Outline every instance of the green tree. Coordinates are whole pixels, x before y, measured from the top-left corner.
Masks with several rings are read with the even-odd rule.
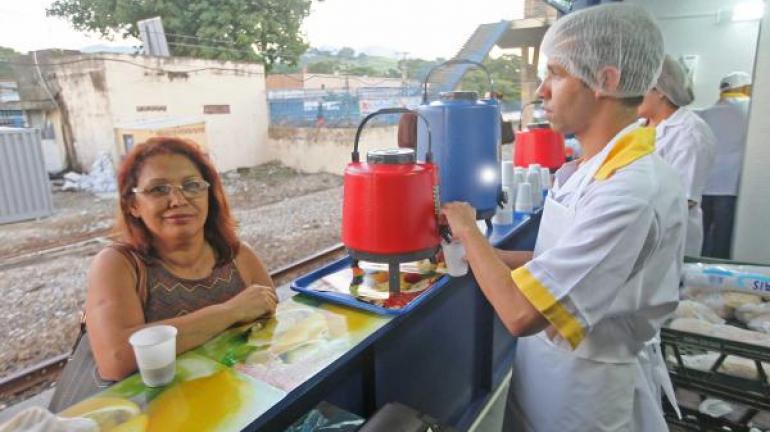
[[[0,78],[13,78],[14,74],[13,70],[11,66],[8,62],[12,62],[19,54],[14,49],[0,46]]]
[[[335,60],[323,60],[307,65],[307,72],[317,74],[331,74],[340,69],[340,63]]]
[[[263,61],[268,71],[276,64],[295,65],[308,47],[300,35],[300,27],[304,18],[309,15],[311,0],[155,0],[151,1],[93,0],[55,0],[46,11],[47,15],[67,18],[77,30],[98,32],[106,37],[113,37],[117,35],[138,37],[139,33],[136,21],[160,15],[169,43],[169,47],[173,55],[228,60]]]
[[[381,75],[379,71],[372,67],[363,65],[361,66],[355,66],[348,68],[346,72],[351,75],[360,76],[377,76]]]
[[[353,59],[355,56],[355,50],[349,47],[342,47],[337,53],[337,57],[341,58],[342,59]]]
[[[521,96],[520,79],[521,57],[513,55],[504,55],[495,59],[486,58],[482,63],[489,71],[494,83],[495,90],[503,95],[503,101],[507,102],[520,101]],[[474,68],[469,70],[465,75],[458,87],[463,90],[476,91],[481,97],[489,90],[489,86],[487,76],[482,70]]]

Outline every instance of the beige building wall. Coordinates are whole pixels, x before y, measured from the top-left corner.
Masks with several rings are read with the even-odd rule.
[[[136,56],[112,54],[94,56],[86,55],[69,57],[60,61],[68,64],[57,67],[56,79],[66,106],[62,113],[64,122],[69,120],[74,138],[78,159],[83,168],[87,169],[102,152],[108,152],[116,163],[122,155],[121,147],[116,145],[115,128],[122,125],[163,118],[199,118],[205,121],[208,148],[218,170],[225,171],[240,167],[257,165],[270,160],[267,145],[268,116],[266,99],[264,70],[262,65],[188,58]]]
[[[345,167],[350,161],[356,129],[318,128],[303,128],[273,127],[270,130],[269,146],[273,157],[285,165],[304,172],[324,172],[341,175]],[[397,147],[397,126],[368,127],[362,132],[359,148],[361,159],[365,160],[366,152],[370,150]]]
[[[55,69],[55,84],[58,88],[59,114],[62,124],[61,133],[66,135],[67,124],[72,132],[72,139],[80,169],[87,170],[98,157],[101,152],[106,152],[115,157],[112,147],[113,137],[112,118],[106,83],[105,62],[94,57],[84,56],[72,56],[57,60],[65,63]]]
[[[202,117],[206,124],[208,148],[218,170],[227,171],[240,167],[257,165],[270,160],[267,148],[268,113],[266,99],[264,70],[262,65],[173,57],[167,58],[143,56],[120,56],[145,67],[111,61],[106,64],[112,116],[115,124],[125,124],[160,117],[181,118]],[[158,73],[153,70],[175,71],[171,73]]]

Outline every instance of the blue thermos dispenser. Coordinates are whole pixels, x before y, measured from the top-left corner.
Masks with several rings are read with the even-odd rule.
[[[428,103],[428,95],[427,84],[431,74],[438,68],[451,64],[464,63],[474,64],[487,72],[490,88],[490,94],[494,94],[491,77],[484,66],[476,62],[465,60],[451,60],[432,69],[425,78],[423,102],[416,110],[427,119],[430,126],[434,163],[438,165],[439,179],[440,202],[463,201],[470,203],[476,210],[477,219],[490,220],[495,213],[498,205],[503,202],[500,169],[501,118],[499,105],[496,99],[479,99],[476,92],[456,91],[440,93],[439,99]],[[418,154],[425,153],[428,142],[427,128],[421,122],[418,126]]]

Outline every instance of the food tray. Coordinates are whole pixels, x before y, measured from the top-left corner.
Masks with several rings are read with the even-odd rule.
[[[449,275],[435,275],[435,281],[413,298],[404,306],[397,308],[389,308],[359,300],[352,295],[333,291],[320,291],[314,288],[315,284],[323,278],[351,267],[352,259],[348,256],[310,273],[295,280],[291,284],[291,289],[311,297],[363,310],[382,315],[398,315],[409,312],[416,307],[436,290],[448,282]]]

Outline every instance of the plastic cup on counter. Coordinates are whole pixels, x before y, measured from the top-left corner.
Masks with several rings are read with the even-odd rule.
[[[515,208],[514,209],[516,215],[531,214],[533,210],[532,193],[532,186],[528,183],[524,182],[519,184],[516,196]]]
[[[169,325],[157,325],[144,328],[135,332],[130,336],[129,341],[133,348],[141,377],[145,385],[149,387],[160,387],[168,384],[173,381],[175,373],[176,349],[176,341],[177,329]]]
[[[528,172],[527,177],[527,181],[531,186],[532,205],[534,209],[535,208],[540,207],[542,203],[542,189],[540,181],[541,179],[541,175],[539,169],[537,170]]]
[[[442,241],[441,243],[445,262],[448,274],[453,277],[457,277],[464,276],[468,271],[468,264],[465,258],[465,250],[463,244],[456,240],[450,242]]]
[[[548,168],[543,167],[542,169],[541,167],[541,178],[543,189],[547,190],[551,188],[552,186],[552,179],[550,171]]]
[[[513,212],[509,209],[503,209],[497,211],[493,217],[492,220],[493,223],[499,225],[509,225],[513,223]]]
[[[503,186],[507,186],[511,183],[515,181],[514,174],[514,169],[512,161],[501,161],[501,180]]]

